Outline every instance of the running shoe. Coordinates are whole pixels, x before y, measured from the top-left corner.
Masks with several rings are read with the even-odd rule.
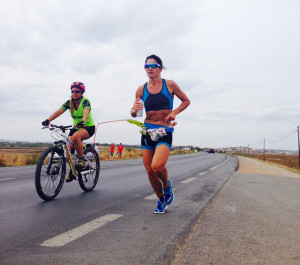
[[[158,204],[155,210],[154,211],[155,214],[162,214],[166,211],[164,210],[167,209],[167,205],[166,201],[162,202],[159,200],[158,199]]]
[[[84,159],[80,158],[79,158],[76,164],[76,166],[75,166],[78,171],[80,171],[84,169],[85,167],[85,163]]]
[[[172,184],[170,180],[168,180],[169,184],[168,188],[164,189],[164,192],[165,200],[167,204],[168,205],[169,205],[173,202],[174,198],[174,194],[172,188]]]

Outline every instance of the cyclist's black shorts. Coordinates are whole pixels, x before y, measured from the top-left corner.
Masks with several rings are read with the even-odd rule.
[[[155,150],[156,147],[163,144],[164,145],[168,146],[171,151],[172,144],[172,140],[173,136],[172,137],[172,132],[167,132],[167,135],[164,136],[157,141],[152,141],[150,136],[147,132],[147,135],[142,135],[141,140],[141,147],[142,149]]]
[[[95,126],[87,126],[83,128],[86,129],[89,135],[89,138],[94,135],[95,131]],[[75,128],[72,128],[70,131],[69,136],[71,136],[76,132],[79,130]]]

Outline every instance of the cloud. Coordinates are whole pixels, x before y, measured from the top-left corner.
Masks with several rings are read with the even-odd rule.
[[[154,53],[160,56],[167,67],[163,72],[162,77],[174,80],[190,98],[192,103],[189,108],[177,117],[179,123],[174,140],[174,144],[214,145],[239,145],[258,138],[274,135],[274,131],[290,129],[299,124],[298,114],[299,108],[298,91],[300,63],[299,43],[300,39],[300,2],[293,0],[282,1],[260,0],[238,2],[234,0],[225,1],[189,0],[184,2],[177,0],[150,1],[95,1],[82,2],[66,1],[13,1],[3,0],[0,12],[1,18],[0,25],[1,31],[0,88],[4,95],[0,98],[0,105],[5,117],[0,121],[1,131],[1,138],[32,140],[37,139],[48,139],[44,131],[40,133],[40,123],[69,98],[70,82],[77,80],[84,82],[87,88],[86,97],[91,100],[93,116],[96,122],[130,117],[129,113],[137,87],[147,81],[143,66],[146,56]],[[100,129],[99,138],[109,142],[122,138],[122,142],[139,144],[139,137],[135,135],[133,128],[127,128],[125,124],[120,124],[123,134],[116,129],[119,125],[115,124]],[[16,124],[28,124],[26,130],[21,133],[15,129]],[[64,114],[57,122],[70,122],[69,114]],[[174,106],[178,106],[181,102],[176,98]]]

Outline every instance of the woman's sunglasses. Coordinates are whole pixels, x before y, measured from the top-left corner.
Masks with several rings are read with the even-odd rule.
[[[151,67],[153,69],[157,69],[155,68],[160,67],[162,66],[156,63],[151,63],[153,64],[145,64],[144,68],[147,69],[149,69]]]
[[[82,92],[77,90],[72,90],[74,91],[71,91],[71,93],[77,93],[75,94],[80,93]]]

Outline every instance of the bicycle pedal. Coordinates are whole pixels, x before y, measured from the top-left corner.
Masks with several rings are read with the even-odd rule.
[[[77,179],[76,178],[71,172],[67,177],[65,181],[66,183],[67,181],[67,183],[72,181]]]
[[[85,170],[85,167],[81,168],[83,167],[75,166],[75,169],[79,172],[81,172]]]

